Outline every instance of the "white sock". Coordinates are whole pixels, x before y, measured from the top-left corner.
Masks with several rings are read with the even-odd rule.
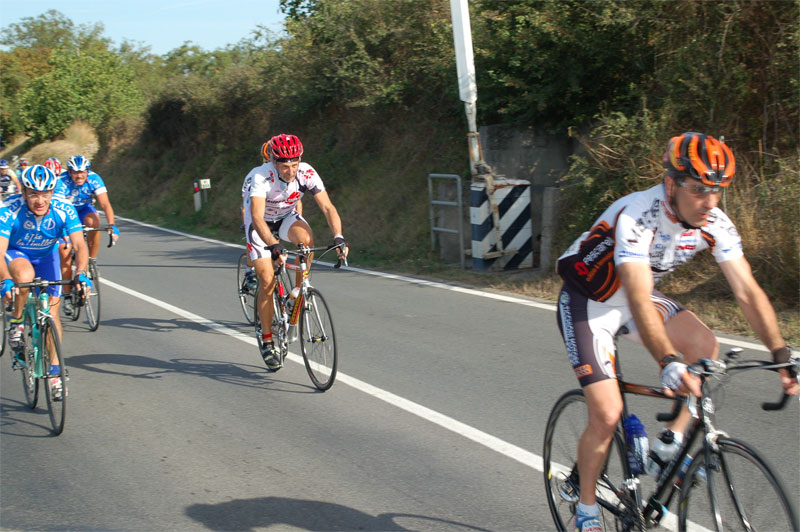
[[[592,505],[587,505],[581,502],[579,502],[576,513],[581,515],[582,517],[599,516],[600,512],[599,509],[599,505],[596,503]]]

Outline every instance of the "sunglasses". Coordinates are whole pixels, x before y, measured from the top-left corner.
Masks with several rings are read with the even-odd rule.
[[[684,179],[676,182],[680,187],[688,189],[690,195],[697,198],[702,198],[707,196],[710,194],[721,194],[724,187],[718,186],[711,186],[695,183],[687,183]]]

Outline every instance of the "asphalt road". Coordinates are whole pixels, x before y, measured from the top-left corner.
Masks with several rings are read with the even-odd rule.
[[[340,354],[340,375],[330,391],[316,392],[296,355],[277,374],[266,371],[235,297],[235,265],[242,248],[121,220],[122,239],[114,249],[101,248],[99,264],[103,280],[101,327],[91,334],[84,321],[65,324],[64,344],[70,373],[67,421],[63,435],[52,437],[46,410],[26,408],[19,374],[11,371],[9,355],[0,360],[0,527],[4,530],[357,530],[528,531],[554,528],[544,496],[540,458],[545,423],[553,402],[566,390],[576,387],[558,331],[552,303],[355,270],[337,271],[317,264],[311,278],[333,309]],[[798,401],[779,414],[760,413],[755,401],[774,398],[779,388],[775,376],[751,374],[729,388],[719,419],[722,427],[754,445],[778,465],[794,496],[800,493]],[[641,348],[627,342],[621,353],[627,377],[638,382],[657,383],[657,367]],[[655,400],[633,401],[632,408],[655,434]]]

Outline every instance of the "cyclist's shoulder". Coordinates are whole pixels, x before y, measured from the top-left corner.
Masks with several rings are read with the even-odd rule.
[[[303,178],[307,179],[311,179],[315,178],[320,179],[318,172],[310,164],[303,162],[301,162],[298,167],[298,177],[302,176]]]
[[[87,181],[92,184],[95,189],[99,186],[105,186],[104,182],[101,176],[97,173],[91,170],[90,170],[88,174]]]

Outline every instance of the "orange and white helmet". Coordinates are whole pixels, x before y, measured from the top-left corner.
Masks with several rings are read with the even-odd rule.
[[[709,135],[693,132],[687,132],[671,139],[663,159],[663,165],[669,175],[673,177],[689,177],[699,181],[704,185],[712,187],[726,187],[730,185],[735,174],[735,160],[732,152],[725,143],[720,141]]]

